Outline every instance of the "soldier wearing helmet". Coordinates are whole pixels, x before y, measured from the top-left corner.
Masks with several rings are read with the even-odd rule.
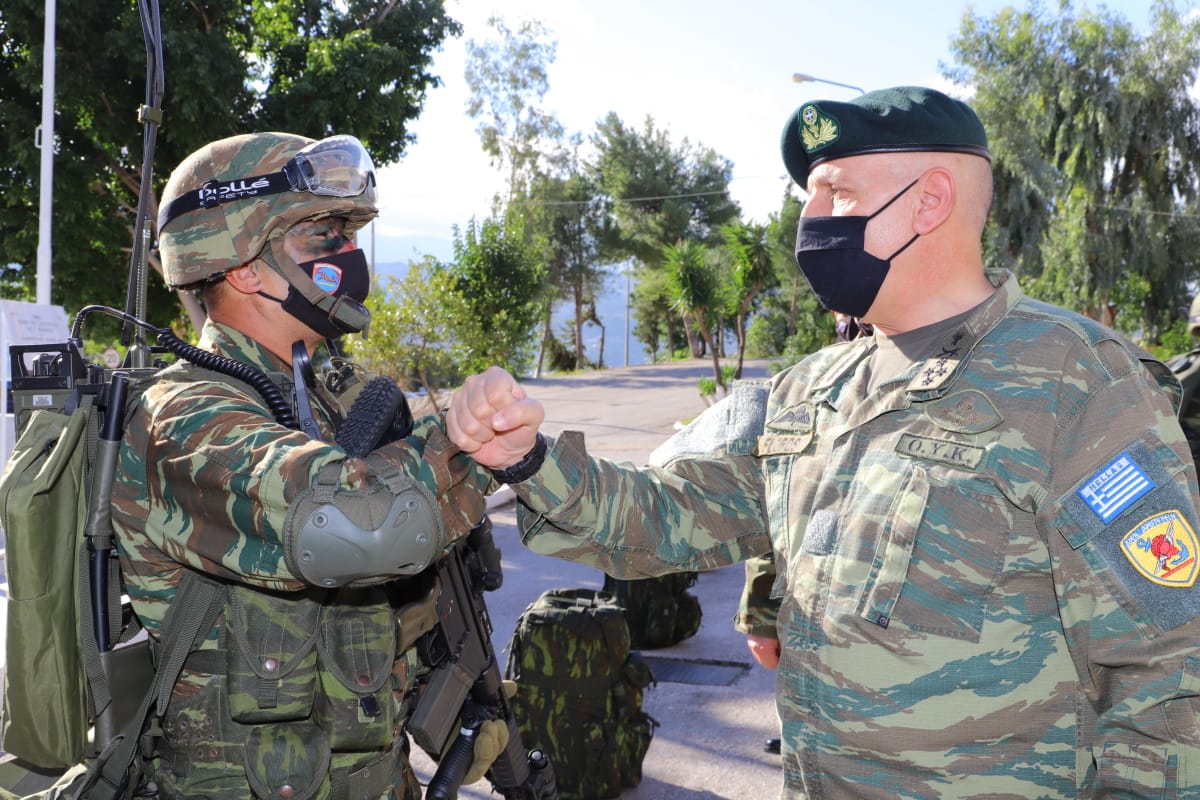
[[[257,133],[215,141],[190,156],[172,173],[162,199],[158,236],[167,284],[197,291],[208,312],[198,345],[214,359],[199,366],[182,362],[159,373],[126,428],[112,506],[127,594],[153,639],[161,641],[167,616],[186,576],[198,573],[221,584],[225,606],[200,650],[188,655],[145,770],[161,798],[330,797],[420,798],[404,729],[422,669],[414,643],[431,625],[436,589],[424,568],[481,520],[492,475],[475,466],[448,441],[438,417],[423,418],[362,458],[349,457],[335,436],[370,375],[330,353],[329,340],[368,328],[369,265],[354,241],[354,233],[377,215],[372,160],[357,139],[344,135],[316,141],[285,133]],[[283,424],[244,375],[261,372],[294,402],[298,426]],[[467,776],[480,778],[491,757]]]

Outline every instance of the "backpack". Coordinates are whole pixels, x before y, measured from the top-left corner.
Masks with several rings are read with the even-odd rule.
[[[658,722],[642,710],[643,690],[655,682],[650,669],[630,647],[629,632],[621,610],[609,595],[595,589],[549,589],[521,613],[509,644],[506,676],[517,683],[517,692],[512,701],[522,740],[528,746],[543,749],[553,765],[561,800],[605,800],[618,797],[623,789],[636,787],[642,780],[642,764]]]
[[[188,595],[174,630],[163,639],[158,673],[152,664],[149,643],[133,613],[124,607],[108,502],[124,425],[152,368],[105,374],[85,367],[73,344],[11,347],[17,439],[0,479],[0,523],[4,531],[8,603],[0,746],[18,762],[7,764],[6,776],[23,772],[22,785],[40,776],[40,790],[66,769],[58,788],[72,787],[65,796],[124,797],[137,788],[137,753],[144,724],[155,702],[161,715],[187,651],[198,645],[223,605],[221,588],[200,578],[185,581],[180,591]],[[57,356],[39,361],[32,375],[24,368],[24,350],[57,350]],[[187,649],[176,655],[175,647],[185,640]]]
[[[618,605],[623,608],[630,632],[632,648],[650,649],[670,646],[693,636],[700,627],[702,612],[698,598],[687,590],[695,584],[699,575],[695,572],[679,572],[651,578],[630,580],[605,577],[603,590],[613,595]]]

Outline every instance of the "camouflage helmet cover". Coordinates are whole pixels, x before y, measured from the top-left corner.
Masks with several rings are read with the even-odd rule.
[[[364,192],[354,197],[321,196],[300,190],[246,197],[207,208],[198,208],[162,224],[159,233],[159,246],[166,283],[173,288],[189,285],[254,260],[273,238],[280,237],[292,226],[302,221],[332,216],[347,217],[347,232],[354,233],[377,215],[375,186],[372,181]],[[172,200],[211,181],[226,181],[278,172],[303,148],[315,141],[295,134],[272,132],[239,135],[212,142],[187,157],[171,175],[161,197],[160,208],[166,208]]]

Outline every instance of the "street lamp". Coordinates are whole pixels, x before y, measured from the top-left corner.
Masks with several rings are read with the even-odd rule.
[[[855,86],[825,79],[802,73],[794,73],[791,80],[798,83],[811,82],[819,82],[855,90],[861,94],[866,94],[862,88]]]

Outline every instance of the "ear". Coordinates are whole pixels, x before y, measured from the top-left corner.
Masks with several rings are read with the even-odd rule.
[[[920,201],[914,218],[914,232],[925,235],[936,229],[949,219],[956,205],[956,189],[954,175],[950,170],[943,167],[933,167],[923,178],[919,185]]]
[[[225,281],[238,292],[245,294],[254,294],[262,289],[263,284],[258,272],[259,267],[257,261],[252,261],[230,270],[225,273]]]

